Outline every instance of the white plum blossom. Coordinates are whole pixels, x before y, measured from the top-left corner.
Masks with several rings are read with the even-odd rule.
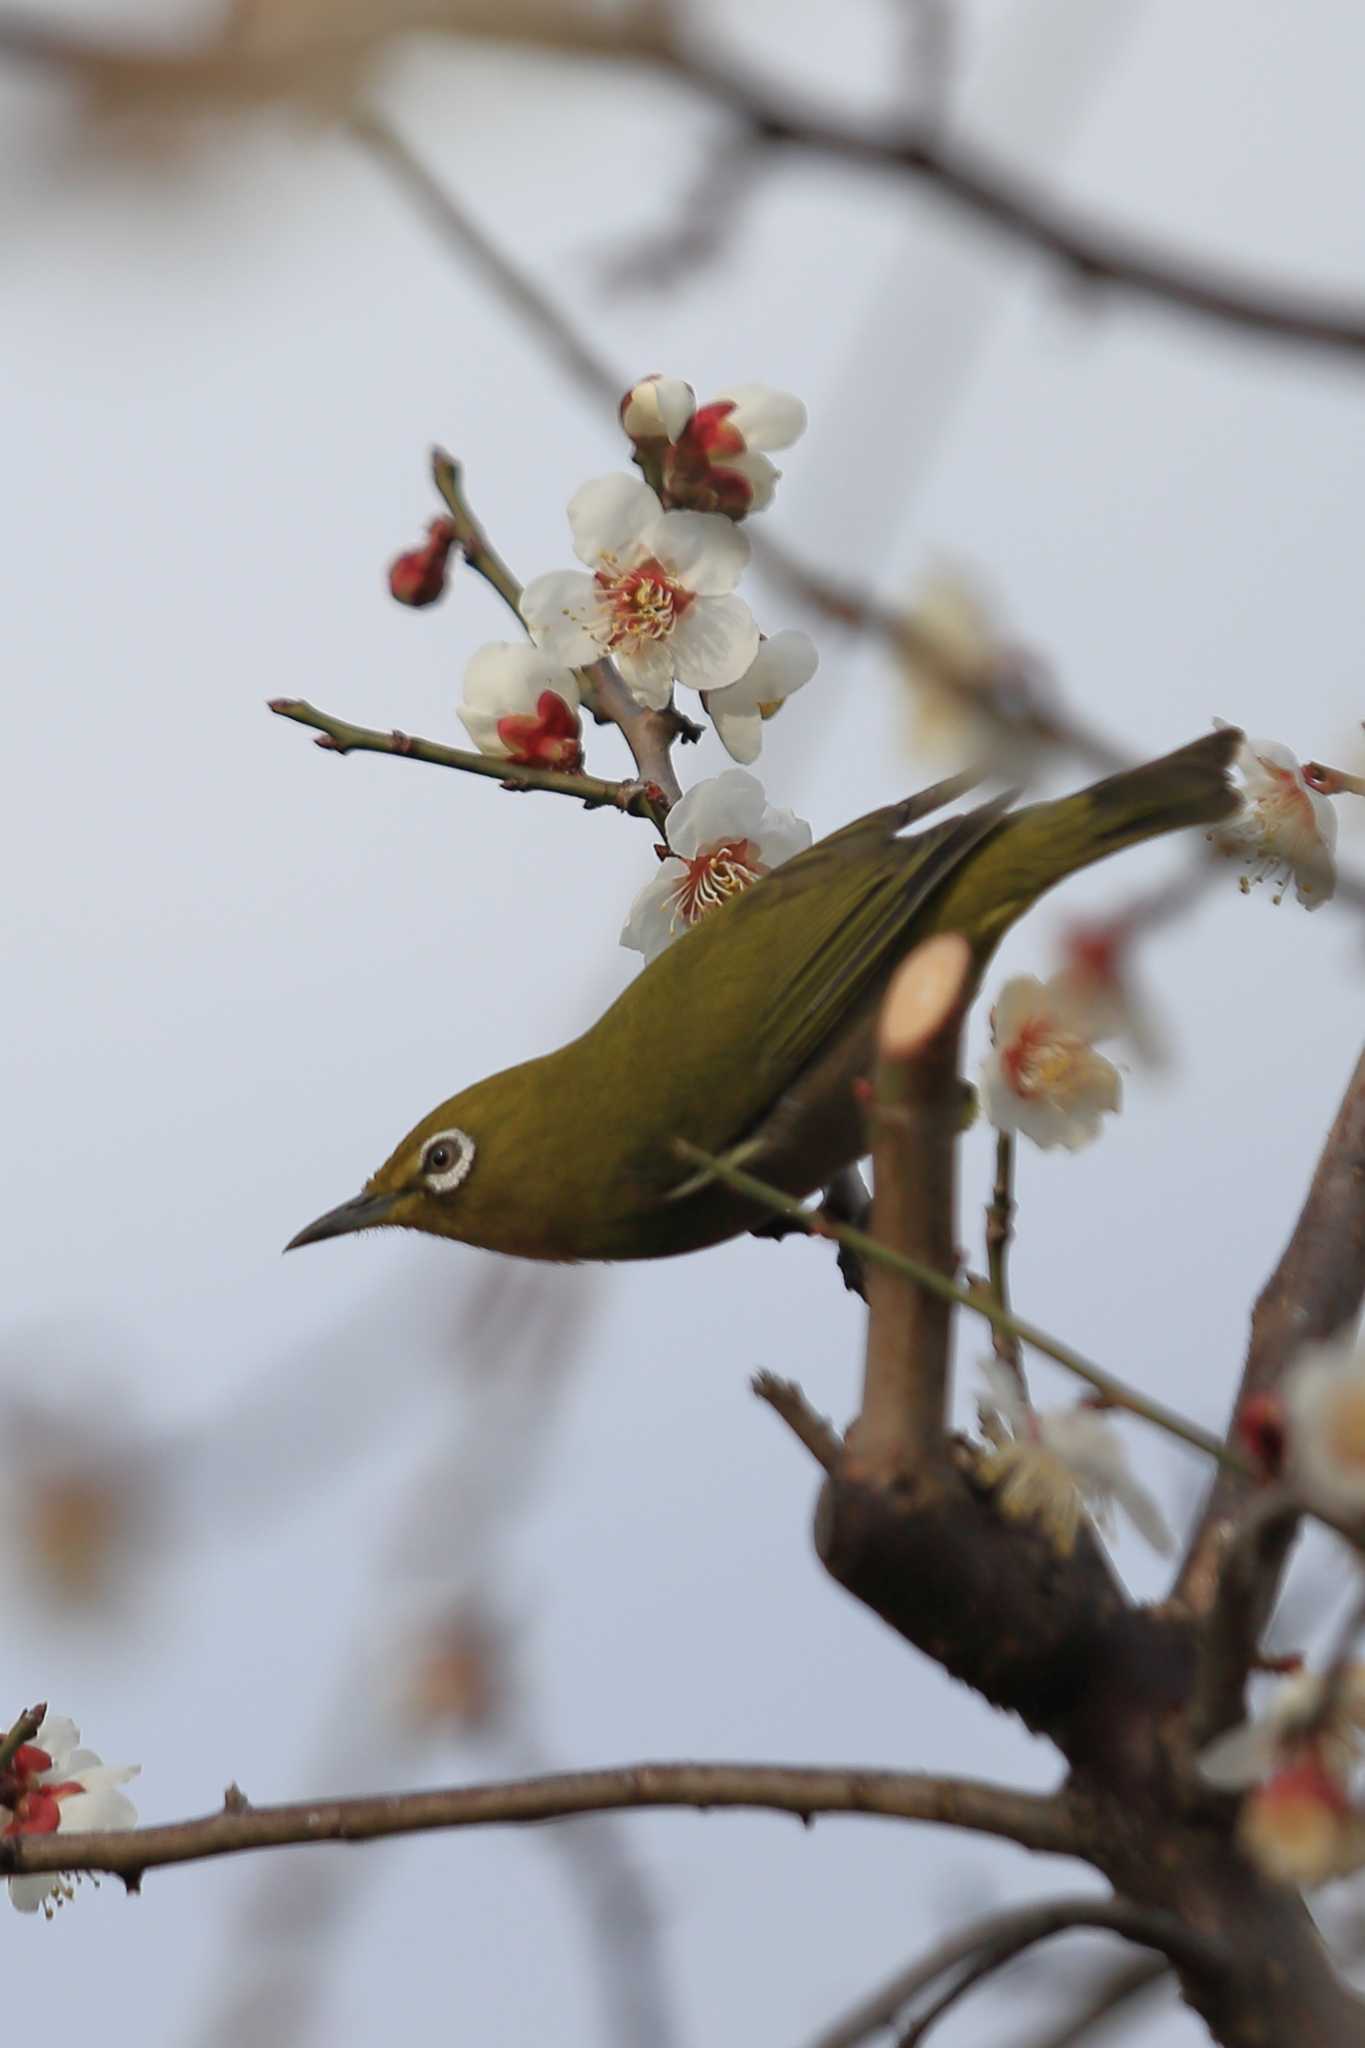
[[[1041,1415],[1032,1408],[1017,1377],[997,1359],[982,1364],[989,1390],[980,1403],[982,1425],[991,1446],[980,1462],[981,1477],[995,1489],[1000,1510],[1009,1518],[1040,1522],[1062,1556],[1071,1554],[1082,1515],[1087,1511],[1103,1530],[1111,1530],[1115,1507],[1122,1508],[1147,1543],[1164,1555],[1171,1547],[1171,1535],[1157,1502],[1132,1472],[1125,1450],[1110,1420],[1096,1406],[1083,1404]]]
[[[1338,821],[1332,800],[1309,784],[1298,761],[1286,746],[1273,740],[1245,738],[1235,762],[1243,783],[1243,808],[1209,835],[1219,850],[1247,866],[1240,883],[1245,893],[1253,884],[1271,880],[1277,889],[1273,900],[1278,904],[1292,879],[1299,902],[1312,911],[1332,898],[1336,882],[1335,855]]]
[[[818,665],[818,652],[807,634],[790,628],[763,641],[753,662],[740,680],[722,690],[707,693],[705,706],[730,757],[746,766],[757,759],[761,750],[763,722],[775,714],[785,700],[811,679]]]
[[[675,442],[684,432],[696,412],[696,398],[692,387],[682,380],[654,374],[637,382],[622,400],[620,408],[621,425],[633,442],[652,441]]]
[[[511,643],[491,643],[476,651],[465,667],[459,717],[478,750],[514,762],[576,771],[582,763],[579,685],[570,669],[555,664],[536,648]]]
[[[1327,1674],[1303,1669],[1280,1681],[1266,1707],[1213,1740],[1199,1755],[1199,1772],[1206,1782],[1220,1789],[1241,1789],[1269,1778],[1299,1757],[1307,1738],[1321,1746],[1332,1769],[1344,1778],[1358,1759],[1365,1730],[1365,1664],[1350,1665],[1335,1688],[1332,1710],[1325,1723],[1318,1725],[1323,1708]]]
[[[46,1714],[32,1741],[20,1745],[7,1767],[0,1771],[0,1838],[132,1828],[138,1819],[133,1803],[119,1788],[138,1774],[139,1766],[106,1766],[94,1752],[79,1747],[79,1729],[68,1718]],[[56,1873],[16,1874],[8,1879],[11,1902],[19,1911],[34,1912],[41,1906],[47,1912],[72,1894],[69,1880]]]
[[[1349,1524],[1365,1521],[1365,1350],[1357,1347],[1348,1333],[1330,1342],[1304,1347],[1284,1387],[1287,1471],[1306,1504]]]
[[[576,554],[592,573],[554,572],[534,579],[523,593],[520,610],[534,640],[550,660],[575,668],[610,654],[637,700],[656,709],[667,705],[674,678],[697,691],[719,690],[741,678],[757,654],[760,635],[747,605],[732,593],[749,559],[748,542],[731,521],[717,514],[664,510],[654,492],[643,483],[620,474],[586,483],[569,503],[569,516]]]
[[[1197,1766],[1205,1782],[1224,1791],[1250,1790],[1239,1821],[1239,1836],[1246,1851],[1265,1873],[1280,1882],[1313,1885],[1358,1869],[1365,1854],[1365,1832],[1351,1798],[1352,1774],[1359,1760],[1365,1721],[1365,1666],[1357,1662],[1333,1678],[1324,1672],[1300,1671],[1279,1686],[1268,1707],[1217,1737],[1200,1755]]]
[[[1041,756],[1041,742],[1025,716],[1039,693],[1041,679],[1034,660],[1005,638],[998,620],[977,584],[960,571],[943,567],[929,576],[910,612],[901,647],[904,673],[912,692],[911,748],[914,752],[1020,783],[1030,780]]]
[[[755,382],[733,386],[696,410],[666,456],[663,475],[670,502],[721,511],[735,519],[766,508],[772,501],[780,472],[769,458],[769,451],[782,451],[802,436],[807,424],[807,409],[797,397]]]
[[[761,782],[741,769],[733,769],[695,785],[672,807],[667,820],[668,847],[657,874],[635,897],[619,943],[641,953],[648,963],[710,910],[716,908],[812,843],[811,827],[788,810],[769,806]]]
[[[1075,1151],[1098,1136],[1102,1115],[1120,1110],[1121,1082],[1116,1066],[1093,1049],[1094,1023],[1085,1006],[1066,985],[1021,975],[1004,984],[991,1015],[993,1050],[981,1068],[981,1100],[985,1115],[998,1130],[1024,1134],[1045,1150],[1060,1146]]]

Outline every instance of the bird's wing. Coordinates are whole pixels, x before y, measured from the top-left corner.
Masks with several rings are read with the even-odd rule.
[[[890,835],[863,859],[851,859],[838,834],[788,863],[735,909],[749,910],[757,921],[766,915],[772,924],[774,971],[757,1037],[767,1063],[784,1076],[796,1075],[858,1008],[860,1000],[887,976],[905,950],[913,922],[930,893],[989,832],[1011,799],[1002,797],[904,842]],[[789,950],[779,944],[789,920],[782,913],[801,899],[801,945]]]

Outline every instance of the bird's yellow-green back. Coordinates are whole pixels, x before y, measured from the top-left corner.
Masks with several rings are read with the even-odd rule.
[[[1241,735],[1223,729],[1157,762],[1110,778],[1076,795],[1003,816],[999,802],[901,838],[908,806],[892,806],[833,834],[702,920],[643,970],[589,1031],[557,1051],[490,1077],[444,1102],[405,1138],[359,1199],[300,1235],[305,1240],[378,1221],[405,1224],[520,1256],[561,1259],[648,1257],[693,1249],[750,1227],[755,1214],[716,1182],[678,1197],[692,1173],[673,1150],[680,1137],[712,1153],[724,1153],[782,1125],[780,1181],[794,1192],[807,1192],[862,1149],[844,1060],[832,1065],[829,1052],[870,1029],[877,1000],[901,958],[921,939],[941,930],[960,930],[972,941],[979,974],[1007,927],[1056,881],[1119,848],[1183,826],[1213,824],[1237,807],[1225,773]],[[813,1084],[835,1068],[845,1101],[831,1128]],[[802,1152],[803,1117],[822,1137]]]

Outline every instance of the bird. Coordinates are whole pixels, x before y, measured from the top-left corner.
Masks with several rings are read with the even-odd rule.
[[[767,1219],[755,1201],[684,1161],[676,1141],[736,1161],[789,1195],[805,1199],[866,1152],[863,1076],[870,1071],[878,1004],[899,962],[929,936],[956,931],[969,940],[974,990],[1003,934],[1054,884],[1111,853],[1181,828],[1214,827],[1242,804],[1229,773],[1243,735],[1225,726],[1170,754],[1063,797],[1014,809],[1007,794],[911,833],[906,829],[971,786],[963,777],[859,817],[708,911],[645,967],[587,1031],[562,1047],[479,1080],[425,1115],[355,1196],[300,1230],[286,1250],[380,1226],[405,1227],[521,1258],[560,1262],[645,1260],[697,1251],[756,1228]]]

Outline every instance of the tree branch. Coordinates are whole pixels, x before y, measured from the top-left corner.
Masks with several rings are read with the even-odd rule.
[[[882,1006],[872,1120],[873,1177],[872,1231],[878,1240],[951,1281],[956,1273],[956,1146],[961,1124],[958,1058],[962,1022],[972,993],[972,950],[962,935],[945,933],[922,944],[898,967]],[[843,1475],[860,1483],[893,1484],[919,1465],[944,1459],[952,1296],[922,1288],[905,1269],[876,1261],[866,1272],[869,1325],[861,1412],[848,1433]]]
[[[1177,251],[1065,205],[1038,184],[979,145],[946,139],[934,122],[880,133],[827,118],[818,111],[798,110],[740,71],[712,63],[673,40],[666,49],[639,50],[729,112],[749,131],[768,146],[787,146],[914,180],[931,195],[1000,236],[1054,259],[1080,285],[1105,288],[1184,317],[1246,335],[1350,359],[1365,356],[1365,302],[1353,296],[1315,291]]]
[[[149,1869],[304,1843],[369,1840],[436,1830],[532,1823],[628,1808],[747,1809],[790,1814],[808,1823],[819,1815],[855,1814],[957,1827],[1009,1839],[1033,1851],[1076,1854],[1070,1808],[1064,1795],[1040,1797],[974,1781],[857,1768],[787,1767],[738,1763],[645,1763],[599,1770],[559,1773],[489,1785],[263,1807],[245,1805],[190,1821],[123,1831],[18,1836],[0,1840],[0,1874],[93,1871],[116,1875],[134,1892]]]
[[[860,2048],[871,2036],[891,2026],[914,1998],[959,1964],[985,1963],[985,1972],[999,1967],[1029,1945],[1072,1928],[1099,1928],[1116,1932],[1168,1955],[1171,1940],[1186,1954],[1199,1950],[1205,1967],[1215,1960],[1216,1950],[1173,1918],[1126,1902],[1085,1895],[1002,1910],[953,1933],[810,2041],[809,2048]],[[970,1986],[962,1977],[952,1989],[954,1999]]]
[[[1148,1398],[1012,1310],[1002,1308],[985,1290],[962,1285],[930,1266],[884,1244],[869,1233],[809,1210],[797,1199],[730,1162],[682,1140],[674,1140],[678,1156],[708,1172],[754,1202],[787,1219],[794,1229],[815,1237],[831,1239],[873,1264],[882,1264],[916,1282],[925,1291],[969,1309],[1012,1336],[1042,1352],[1102,1394],[1108,1405],[1130,1412],[1240,1474],[1249,1472],[1245,1461],[1233,1447],[1167,1407]]]
[[[1164,1960],[1141,1957],[1121,1964],[1085,1997],[1084,2001],[1062,2019],[1046,2025],[1044,2031],[1019,2044],[1017,2048],[1077,2048],[1099,2029],[1109,2030],[1106,2024],[1124,2009],[1146,2000],[1153,1991],[1172,1982],[1169,1967]]]
[[[1124,1901],[1062,1900],[1017,1911],[1013,1916],[1002,1915],[993,1934],[952,1985],[897,2037],[896,2048],[918,2048],[937,2021],[978,1984],[1037,1943],[1073,1929],[1090,1928],[1116,1932],[1128,1940],[1155,1950],[1171,1963],[1215,1977],[1230,1961],[1226,1950],[1172,1916]]]
[[[1332,1337],[1358,1315],[1365,1292],[1365,1051],[1357,1063],[1319,1159],[1306,1201],[1282,1258],[1261,1292],[1253,1314],[1250,1343],[1237,1401],[1237,1411],[1250,1395],[1277,1390],[1303,1345]],[[1245,1494],[1245,1476],[1226,1467],[1216,1479],[1178,1575],[1173,1596],[1199,1615],[1209,1614],[1219,1600],[1219,1582],[1234,1538],[1237,1510]],[[1244,1609],[1238,1625],[1236,1657],[1249,1653],[1267,1621],[1297,1524],[1291,1515],[1265,1540],[1252,1587],[1237,1586],[1230,1594]],[[1236,1691],[1236,1665],[1229,1662],[1218,1680],[1223,1712]],[[1235,1636],[1220,1624],[1221,1638],[1229,1657]]]
[[[579,773],[518,764],[498,757],[453,748],[396,730],[388,732],[347,723],[301,700],[282,698],[269,700],[268,708],[278,715],[316,730],[321,736],[316,744],[341,756],[353,751],[378,753],[459,770],[497,781],[505,789],[558,793],[579,800],[587,809],[612,808],[647,820],[658,833],[665,831],[665,814],[657,788],[634,781],[616,782]]]

